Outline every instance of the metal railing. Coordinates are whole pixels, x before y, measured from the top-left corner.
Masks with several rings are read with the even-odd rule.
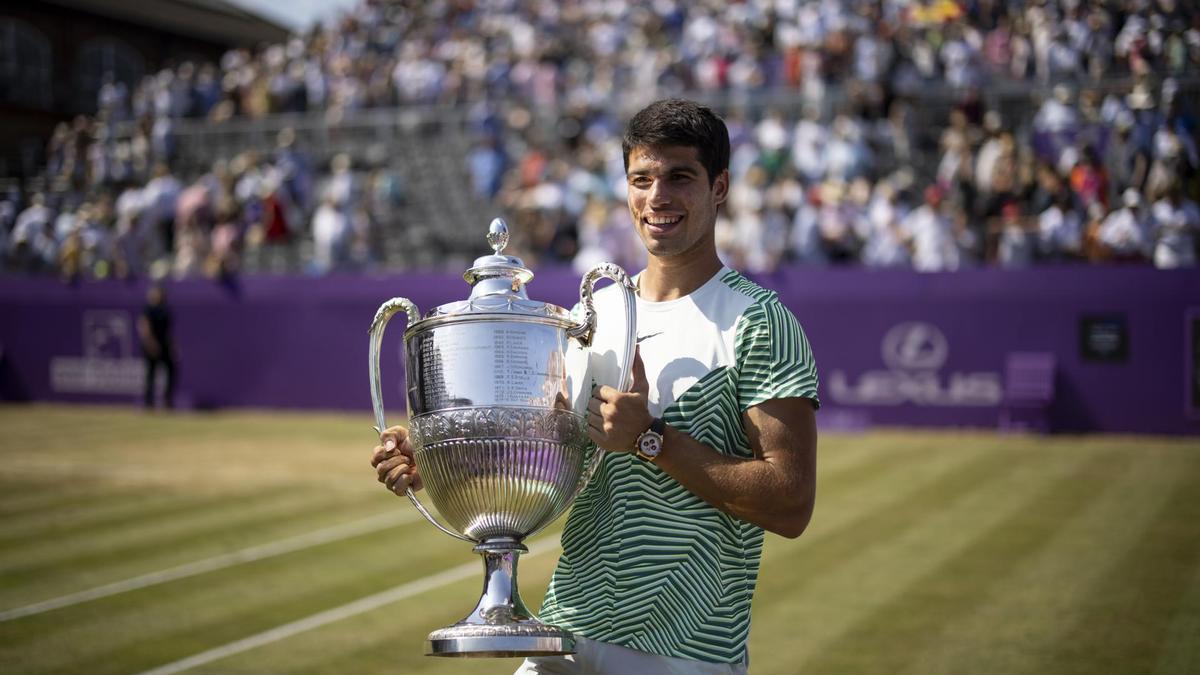
[[[338,143],[353,139],[387,141],[415,133],[466,131],[468,122],[467,107],[448,105],[409,105],[393,108],[372,108],[348,111],[333,117],[325,110],[302,113],[280,113],[257,117],[235,117],[219,122],[197,119],[178,120],[173,134],[183,141],[198,137],[209,140],[229,138],[257,147],[272,143],[281,130],[291,129],[314,149],[334,148]],[[771,109],[796,112],[807,104],[816,104],[826,118],[841,110],[850,100],[850,85],[833,84],[826,87],[824,96],[818,101],[810,101],[796,88],[778,88],[748,91],[685,92],[679,94],[698,100],[722,112],[737,110],[754,119]],[[1129,93],[1138,81],[1131,76],[1120,76],[1097,80],[1086,79],[1039,82],[1025,80],[995,79],[974,90],[988,109],[1013,108],[1024,111],[1031,117],[1035,110],[1031,103],[1050,96],[1053,87],[1062,84],[1077,92],[1090,91],[1100,96]],[[972,90],[948,86],[943,82],[931,82],[921,86],[919,97],[913,100],[916,110],[938,110],[959,103]],[[675,94],[661,91],[622,97],[604,105],[608,112],[622,119],[655,98]],[[1175,77],[1178,96],[1192,104],[1200,100],[1200,72]],[[561,110],[538,110],[532,120],[545,124],[557,119]],[[502,101],[495,104],[501,109],[522,104],[512,101]]]

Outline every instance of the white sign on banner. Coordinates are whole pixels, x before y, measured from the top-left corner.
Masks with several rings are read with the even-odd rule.
[[[1004,397],[1001,373],[990,371],[955,371],[943,372],[950,350],[949,342],[943,332],[932,324],[923,322],[904,322],[891,327],[881,340],[881,356],[886,369],[870,370],[853,379],[843,370],[833,370],[828,378],[830,396],[835,403],[850,405],[890,406],[910,404],[921,406],[974,407],[998,406]]]
[[[130,312],[123,310],[85,310],[82,314],[82,357],[58,356],[50,358],[50,387],[56,393],[134,395],[143,392],[145,381],[145,366],[142,359],[135,351],[137,340]]]

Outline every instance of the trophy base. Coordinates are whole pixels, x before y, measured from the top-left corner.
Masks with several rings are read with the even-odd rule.
[[[510,537],[495,537],[477,544],[475,551],[483,557],[485,571],[484,592],[473,612],[458,623],[429,633],[427,655],[449,657],[521,657],[572,654],[575,650],[575,637],[568,631],[540,622],[525,606],[520,597],[516,581],[517,561],[520,553],[528,550],[517,539]]]
[[[572,634],[557,628],[534,622],[524,622],[505,625],[481,625],[461,624],[437,630],[428,636],[427,655],[449,657],[525,657],[572,654],[575,650],[575,640]]]

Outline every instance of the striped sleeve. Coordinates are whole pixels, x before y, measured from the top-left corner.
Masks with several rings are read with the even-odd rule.
[[[765,401],[778,398],[800,397],[810,399],[815,407],[819,407],[817,370],[812,352],[807,339],[795,316],[772,293],[746,310],[741,319],[735,341],[735,355],[737,366],[737,393],[739,406],[742,412]]]

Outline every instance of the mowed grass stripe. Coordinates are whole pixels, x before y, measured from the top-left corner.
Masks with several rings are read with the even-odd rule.
[[[857,512],[844,509],[825,510],[825,493],[836,494],[853,491],[848,497],[866,508],[882,499],[894,499],[905,491],[919,487],[923,479],[969,461],[980,454],[968,448],[960,452],[930,454],[928,444],[913,444],[909,438],[893,444],[888,439],[871,436],[837,436],[820,440],[817,465],[818,480],[816,511],[806,537],[835,523],[843,521]],[[852,462],[836,462],[843,455],[854,457]]]
[[[30,475],[16,476],[11,472],[0,470],[0,533],[20,532],[22,528],[35,527],[44,522],[61,518],[86,517],[92,514],[92,507],[99,501],[103,501],[106,509],[120,510],[153,507],[157,500],[176,498],[172,493],[160,491],[149,492],[142,487],[109,485],[93,481],[75,481],[71,483],[59,478],[48,478],[41,472]]]
[[[1123,663],[1129,672],[1150,672],[1169,657],[1164,653],[1172,622],[1186,610],[1187,591],[1200,564],[1200,454],[1194,448],[1187,452],[1185,462],[1163,462],[1172,480],[1147,483],[1143,499],[1160,505],[1141,529],[1109,530],[1110,540],[1101,544],[1106,555],[1089,563],[1105,571],[1080,598],[1074,622],[1063,631],[1055,650],[1047,654],[1047,662],[1064,673],[1093,673],[1111,663]],[[1200,635],[1193,634],[1189,648],[1194,656],[1200,649]],[[1161,491],[1161,497],[1149,491]]]
[[[1200,642],[1197,638],[1200,634],[1200,564],[1192,570],[1192,580],[1171,620],[1156,666],[1153,671],[1154,675],[1180,675],[1200,672]]]
[[[836,486],[827,486],[819,497],[813,524],[803,539],[788,543],[774,538],[765,557],[770,558],[777,554],[803,556],[809,574],[798,581],[797,593],[816,582],[823,572],[834,569],[868,549],[882,546],[923,525],[920,516],[932,510],[945,509],[970,496],[983,485],[1000,478],[1014,469],[1013,463],[1000,454],[975,451],[948,453],[884,477],[885,486],[875,483],[873,493],[862,494],[851,485],[838,492]],[[828,524],[817,524],[815,520],[821,512],[831,513]]]
[[[1029,465],[1029,453],[1006,451],[1001,444],[977,443],[969,453],[981,456],[913,492],[906,500],[876,505],[865,516],[827,536],[794,541],[772,541],[766,551],[763,573],[756,596],[755,616],[756,626],[788,626],[790,637],[783,646],[761,641],[769,631],[751,631],[751,661],[766,672],[795,672],[804,660],[819,658],[846,631],[872,613],[974,540],[978,529],[986,530],[1017,508],[1030,495],[1068,474],[1084,457],[1052,456],[1042,465]],[[824,509],[836,510],[855,506],[845,493],[825,494]],[[962,453],[962,449],[931,446],[928,462]],[[906,484],[910,478],[902,472],[894,476],[897,484]],[[880,654],[865,644],[858,647],[865,654]],[[775,600],[780,597],[791,598],[790,603]]]
[[[148,415],[126,410],[36,406],[28,407],[0,407],[0,425],[7,433],[0,443],[0,482],[32,480],[44,485],[49,479],[56,494],[71,494],[74,485],[91,486],[98,483],[115,488],[149,489],[174,488],[187,492],[305,482],[334,491],[360,485],[363,467],[376,435],[369,430],[369,416],[298,414],[224,413],[209,415]]]
[[[135,545],[146,540],[187,530],[202,531],[222,522],[251,513],[267,516],[282,515],[303,505],[339,506],[348,501],[344,496],[299,490],[292,486],[273,486],[267,488],[196,497],[184,493],[169,497],[148,508],[121,509],[120,513],[94,517],[74,517],[58,518],[39,527],[24,527],[24,532],[0,536],[0,572],[4,569],[9,557],[49,562],[59,557],[69,557],[99,548],[108,549],[115,545]],[[96,500],[96,511],[104,512],[106,506],[102,500]],[[356,501],[361,505],[367,495],[356,495]],[[71,545],[64,549],[63,542]]]
[[[153,518],[171,517],[189,510],[202,511],[217,505],[230,498],[252,497],[261,493],[262,489],[247,487],[238,491],[227,490],[205,493],[183,492],[158,488],[132,488],[77,490],[79,486],[58,481],[39,486],[38,490],[55,498],[43,500],[37,507],[28,510],[3,513],[0,522],[0,547],[6,547],[49,534],[59,536],[101,527],[113,527],[132,522],[140,522]],[[7,491],[15,484],[10,480],[0,484],[0,490]]]
[[[349,519],[369,512],[370,499],[351,506],[325,503],[318,498],[306,500],[304,494],[290,490],[265,500],[253,500],[246,506],[237,503],[188,518],[181,518],[179,523],[154,523],[144,531],[125,532],[107,538],[100,534],[65,538],[57,549],[53,540],[37,546],[5,553],[0,564],[0,597],[5,607],[23,604],[179,564],[244,547],[249,542],[263,542],[326,525],[333,519]]]
[[[415,521],[392,530],[375,533],[217,571],[0,624],[0,662],[18,665],[12,672],[33,673],[74,673],[85,663],[89,673],[123,673],[150,668],[198,653],[389,588],[405,581],[433,574],[471,559],[470,548]]]
[[[146,671],[140,675],[170,675],[214,662],[296,636],[332,623],[344,620],[427,592],[437,588],[481,573],[483,567],[477,562],[469,562],[389,589],[354,601],[262,632]],[[520,557],[527,559],[558,548],[556,544],[542,539],[529,546],[529,551]]]
[[[813,542],[850,535],[864,523],[872,520],[878,512],[890,512],[918,493],[935,489],[944,482],[954,483],[956,472],[973,463],[986,460],[986,453],[971,449],[953,452],[912,452],[908,449],[898,449],[894,452],[885,445],[876,446],[867,438],[845,439],[871,450],[865,463],[836,470],[818,460],[818,482],[816,506],[812,522],[800,542],[816,547]],[[795,546],[798,542],[789,542],[769,535],[765,540],[764,559],[777,549]]]
[[[425,657],[425,638],[429,632],[460,620],[472,609],[479,595],[483,566],[474,560],[475,569],[466,579],[439,587],[396,603],[367,612],[188,671],[196,675],[226,675],[232,673],[301,673],[339,675],[347,673],[384,673],[462,675],[512,673],[520,659],[469,659]],[[553,550],[538,556],[522,556],[519,563],[519,576],[523,597],[530,608],[538,608],[558,555],[558,547],[553,545]],[[539,541],[554,545],[558,540],[558,533],[537,536]],[[455,559],[479,557],[464,550]]]
[[[939,564],[905,586],[901,592],[864,617],[803,665],[805,672],[838,673],[865,673],[880,665],[876,659],[863,659],[863,646],[883,642],[906,645],[906,649],[888,659],[887,672],[904,673],[936,672],[948,664],[927,662],[938,658],[943,631],[968,617],[1003,587],[1009,567],[1017,564],[1049,545],[1067,524],[1085,510],[1120,478],[1120,472],[1111,470],[1110,462],[1120,457],[1078,454],[1076,464],[1050,481],[1039,481],[1036,490],[1012,501],[1015,508],[1004,508],[1004,518],[972,533],[970,544],[942,559]],[[979,653],[974,660],[985,671],[990,670]],[[995,560],[1005,560],[1004,568],[995,568]],[[917,606],[924,608],[920,613],[911,610]]]
[[[62,453],[88,454],[98,446],[105,447],[114,439],[122,439],[121,450],[147,456],[162,455],[166,449],[158,443],[188,437],[228,438],[225,433],[236,432],[236,437],[278,442],[293,442],[307,438],[318,440],[342,440],[349,434],[361,437],[363,433],[370,434],[371,414],[367,411],[360,415],[306,411],[222,411],[214,413],[145,412],[138,407],[124,408],[108,405],[44,404],[0,404],[0,422],[6,430],[5,445],[39,452],[47,448]]]
[[[1111,472],[1112,486],[1089,480],[1096,492],[1078,514],[1068,520],[1060,508],[1047,508],[1044,513],[1030,515],[1032,531],[1047,526],[1039,520],[1065,520],[1051,541],[1035,552],[1016,561],[1006,550],[992,560],[974,561],[972,569],[991,567],[997,584],[989,595],[961,609],[959,617],[942,629],[940,636],[932,639],[913,671],[947,671],[971,662],[992,673],[1094,673],[1105,670],[1107,664],[1096,657],[1105,650],[1075,649],[1078,642],[1069,631],[1076,622],[1089,635],[1096,626],[1096,617],[1087,606],[1111,592],[1102,588],[1104,577],[1112,572],[1121,551],[1141,549],[1138,539],[1158,521],[1170,521],[1187,512],[1177,512],[1171,505],[1172,496],[1195,489],[1197,455],[1183,463],[1183,452],[1164,454],[1155,448],[1146,448],[1139,459],[1126,453],[1109,455],[1110,461],[1088,467],[1089,472]],[[1149,570],[1157,564],[1148,557],[1140,562]],[[1132,670],[1147,673],[1151,668],[1139,666]],[[1112,616],[1112,625],[1121,625],[1122,620]],[[1127,629],[1121,633],[1134,634],[1139,629]],[[942,581],[949,587],[956,579]],[[1112,644],[1122,644],[1120,636]]]
[[[296,551],[413,522],[421,518],[414,510],[405,514],[385,513],[253,547],[180,565],[44,601],[0,612],[0,622],[32,615],[176,580]]]

